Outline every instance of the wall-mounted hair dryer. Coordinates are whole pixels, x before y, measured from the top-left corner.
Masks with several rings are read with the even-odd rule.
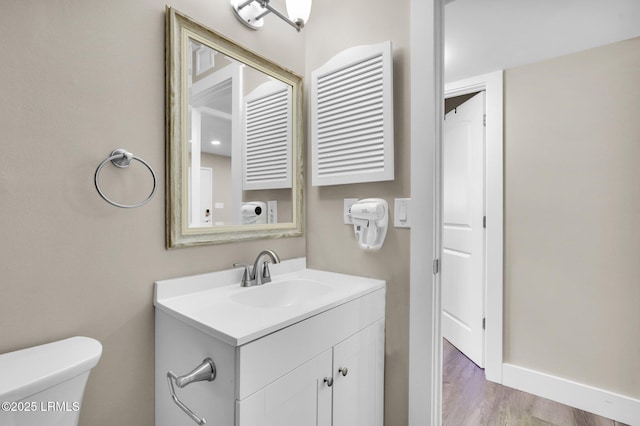
[[[267,214],[266,203],[262,202],[244,202],[241,207],[241,224],[245,225],[252,224],[267,224]]]
[[[387,232],[388,224],[388,205],[385,200],[377,198],[367,198],[359,201],[351,206],[350,214],[353,222],[355,235],[361,248],[366,249],[378,249],[382,247]]]

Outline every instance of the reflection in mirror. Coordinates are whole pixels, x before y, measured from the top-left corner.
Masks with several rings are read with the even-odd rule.
[[[168,121],[167,126],[167,148],[169,164],[167,239],[169,247],[223,242],[249,239],[300,235],[302,231],[301,218],[301,124],[300,119],[301,77],[241,47],[168,7],[167,12]]]
[[[292,221],[291,161],[291,110],[290,106],[291,86],[223,54],[193,39],[189,39],[190,52],[189,81],[189,171],[188,176],[189,228],[216,226],[285,223]]]

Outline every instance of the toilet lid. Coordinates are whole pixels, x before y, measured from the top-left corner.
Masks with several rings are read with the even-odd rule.
[[[86,337],[77,336],[71,338],[0,355],[0,401],[18,401],[88,371],[96,365],[102,353],[102,345],[97,340]]]

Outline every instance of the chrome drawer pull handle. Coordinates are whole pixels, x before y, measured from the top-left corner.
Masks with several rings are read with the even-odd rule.
[[[342,374],[343,376],[347,376],[348,372],[348,368],[346,367],[342,367],[340,368],[339,368],[338,372]]]
[[[325,377],[324,379],[324,383],[326,383],[328,387],[332,387],[333,383],[333,378],[331,377]]]

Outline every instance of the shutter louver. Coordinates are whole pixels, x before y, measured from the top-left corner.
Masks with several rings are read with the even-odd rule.
[[[292,123],[291,118],[291,87],[281,84],[265,83],[245,98],[245,112],[244,181],[243,190],[288,188],[292,187],[291,170]]]
[[[388,180],[394,179],[393,160],[393,140],[391,42],[350,49],[337,56],[312,74],[312,129],[313,185],[317,186]]]

